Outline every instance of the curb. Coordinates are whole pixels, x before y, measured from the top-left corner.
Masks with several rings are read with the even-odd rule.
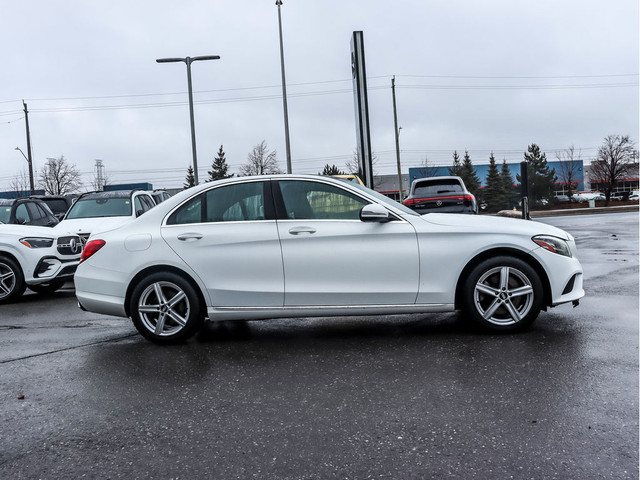
[[[530,211],[530,218],[538,218],[556,216],[584,215],[599,214],[633,212],[640,212],[640,206],[636,205],[626,205],[624,206],[585,208],[564,209],[556,210],[546,210]],[[519,210],[503,210],[494,215],[515,218],[522,218],[522,212]]]

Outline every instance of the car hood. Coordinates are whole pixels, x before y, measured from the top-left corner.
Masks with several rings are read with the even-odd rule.
[[[23,237],[35,237],[56,238],[61,235],[63,235],[68,232],[62,230],[56,231],[50,227],[46,227],[30,225],[8,224],[0,224],[0,235],[9,235]]]
[[[496,233],[505,233],[526,235],[531,236],[543,234],[551,235],[568,240],[572,239],[571,235],[564,231],[556,227],[535,221],[504,217],[485,215],[474,215],[429,213],[421,216],[420,218],[429,223],[451,227],[457,227],[463,230],[467,229],[475,232]]]
[[[65,219],[53,228],[58,231],[68,231],[77,234],[90,234],[104,232],[116,228],[133,220],[133,217],[127,216],[125,217],[99,217],[89,218]]]

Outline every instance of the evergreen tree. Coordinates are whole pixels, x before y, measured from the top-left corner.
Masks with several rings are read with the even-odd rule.
[[[345,175],[345,172],[341,171],[337,166],[333,165],[326,164],[323,170],[319,175],[327,176],[340,175]]]
[[[547,164],[546,154],[541,152],[539,147],[535,144],[531,144],[524,156],[527,163],[527,168],[529,188],[529,201],[530,205],[540,205],[551,204],[556,179],[555,170],[550,168]],[[518,181],[521,182],[520,175],[516,175]]]
[[[449,175],[456,176],[461,176],[462,170],[462,165],[460,161],[460,158],[456,150],[453,153],[453,163],[451,168],[449,168]]]
[[[226,161],[225,154],[223,150],[223,145],[221,145],[212,163],[210,172],[208,170],[209,177],[206,182],[229,178],[235,176],[232,174],[228,175],[228,169],[229,167]]]
[[[185,178],[185,183],[183,184],[183,188],[186,189],[195,186],[195,179],[194,170],[192,166],[190,165],[187,170],[187,174]]]
[[[503,189],[505,194],[505,198],[506,208],[513,208],[518,202],[518,193],[517,188],[514,184],[514,180],[512,176],[508,165],[505,158],[503,160],[500,175],[503,185]]]
[[[476,170],[473,165],[469,154],[466,149],[462,165],[460,177],[462,178],[469,192],[478,198],[480,191],[481,183]]]
[[[487,210],[494,212],[506,208],[507,204],[506,199],[505,185],[497,166],[493,152],[492,152],[490,156],[489,170],[486,179],[486,185],[484,191],[484,199],[488,205]]]

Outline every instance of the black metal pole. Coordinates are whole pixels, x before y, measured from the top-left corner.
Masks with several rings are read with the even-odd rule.
[[[522,214],[522,219],[530,220],[529,207],[529,193],[528,170],[528,165],[526,161],[522,161],[520,164],[521,168],[521,192]]]
[[[35,195],[34,175],[33,171],[32,154],[30,138],[30,132],[28,118],[28,113],[27,104],[23,101],[25,117],[26,132],[28,163],[29,171],[30,187],[31,195]]]

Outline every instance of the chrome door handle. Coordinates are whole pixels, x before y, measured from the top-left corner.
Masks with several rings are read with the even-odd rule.
[[[289,233],[293,235],[306,234],[312,234],[316,232],[316,229],[312,228],[312,227],[301,226],[299,227],[294,227],[290,229],[289,228]]]
[[[189,232],[191,233],[187,233],[181,234],[177,236],[178,240],[185,241],[193,241],[201,239],[203,235],[199,233]]]

